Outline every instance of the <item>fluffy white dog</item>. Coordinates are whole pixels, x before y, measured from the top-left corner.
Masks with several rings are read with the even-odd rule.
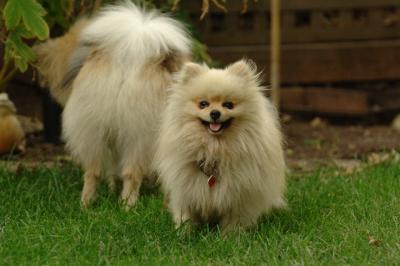
[[[223,69],[210,69],[206,66],[189,63],[185,65],[172,89],[162,124],[156,162],[160,173],[159,179],[168,199],[168,204],[177,228],[188,219],[197,224],[219,224],[223,232],[239,228],[246,228],[254,224],[260,216],[274,208],[285,207],[284,193],[285,189],[285,166],[282,145],[282,140],[278,118],[275,109],[263,94],[254,63],[242,60]]]
[[[81,198],[82,204],[86,207],[95,197],[97,183],[101,176],[119,176],[123,182],[121,197],[128,207],[135,204],[143,177],[152,175],[154,171],[151,167],[155,150],[155,142],[161,115],[165,107],[167,88],[170,84],[172,73],[180,69],[184,61],[190,57],[190,38],[180,23],[171,18],[153,11],[149,12],[140,9],[128,2],[121,5],[107,7],[93,18],[81,20],[63,37],[49,41],[36,47],[39,56],[38,69],[50,87],[50,91],[61,104],[65,104],[63,115],[63,135],[68,149],[74,157],[84,168],[84,185]]]

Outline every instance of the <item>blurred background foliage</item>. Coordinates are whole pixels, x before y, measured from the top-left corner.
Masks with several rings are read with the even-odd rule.
[[[32,45],[39,41],[43,41],[51,37],[58,37],[65,33],[76,19],[82,16],[87,16],[98,10],[101,6],[117,2],[113,0],[5,0],[0,0],[1,15],[0,22],[1,29],[0,34],[0,39],[2,47],[2,61],[0,73],[0,92],[5,90],[8,83],[16,73],[26,71],[30,65],[34,64],[35,58],[36,57],[32,49]],[[157,8],[166,12],[170,12],[178,19],[186,24],[193,37],[193,54],[194,60],[205,62],[211,64],[212,60],[207,52],[207,47],[199,41],[199,37],[190,25],[189,19],[186,13],[178,8],[181,0],[168,0],[164,1],[150,0],[130,0],[138,5],[148,9]],[[204,0],[202,2],[207,4],[204,14],[208,11],[208,1]]]

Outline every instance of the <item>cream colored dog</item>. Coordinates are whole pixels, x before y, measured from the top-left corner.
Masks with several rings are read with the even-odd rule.
[[[100,176],[118,176],[122,178],[123,184],[121,198],[129,207],[135,204],[143,177],[152,175],[154,171],[151,167],[155,150],[155,142],[161,115],[165,107],[166,97],[166,88],[170,85],[172,72],[179,70],[183,63],[190,55],[190,40],[182,25],[177,21],[156,12],[146,12],[129,3],[116,6],[112,6],[105,9],[93,18],[81,20],[63,37],[48,42],[36,47],[39,57],[38,66],[53,95],[61,104],[65,104],[63,115],[63,135],[68,149],[74,157],[84,168],[84,185],[81,198],[82,204],[86,207],[95,197],[97,184]]]
[[[177,78],[177,82],[173,87],[162,124],[156,162],[158,166],[162,188],[167,195],[169,208],[177,227],[187,220],[191,220],[196,224],[219,224],[223,232],[239,228],[245,228],[255,223],[260,216],[275,207],[285,207],[284,193],[285,189],[285,167],[279,122],[275,109],[263,94],[254,64],[242,60],[222,70],[213,69],[200,65],[188,63]]]

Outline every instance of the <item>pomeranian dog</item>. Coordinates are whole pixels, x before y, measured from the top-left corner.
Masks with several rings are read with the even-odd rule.
[[[165,106],[168,87],[172,80],[172,73],[180,69],[185,61],[190,58],[190,48],[191,40],[184,28],[178,21],[155,11],[145,11],[128,2],[118,5],[105,8],[95,17],[81,20],[63,37],[42,44],[35,48],[39,56],[38,68],[54,97],[65,106],[63,113],[63,136],[66,142],[66,146],[73,156],[84,168],[84,184],[81,197],[82,206],[86,206],[95,199],[97,184],[101,177],[111,177],[111,188],[116,177],[122,181],[121,198],[128,208],[135,204],[143,177],[150,176],[155,172],[152,168],[157,133],[159,128],[160,118]]]
[[[219,225],[222,233],[238,229],[243,229],[255,224],[259,217],[273,208],[280,208],[286,205],[284,196],[285,188],[285,165],[282,146],[282,139],[276,110],[263,94],[256,68],[253,62],[241,60],[223,69],[210,69],[206,66],[187,62],[176,78],[176,83],[172,86],[161,128],[156,158],[160,182],[168,201],[168,206],[177,227],[189,219],[195,224],[204,224]]]

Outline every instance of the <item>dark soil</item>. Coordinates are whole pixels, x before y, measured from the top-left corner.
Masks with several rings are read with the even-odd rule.
[[[21,152],[17,152],[14,154],[4,154],[0,156],[0,160],[7,161],[19,161],[29,163],[39,163],[56,162],[68,160],[68,155],[65,150],[64,144],[56,144],[50,143],[45,141],[43,136],[39,135],[29,135],[26,141],[26,147],[25,151]]]
[[[287,148],[286,153],[289,158],[305,159],[314,158],[330,158],[347,159],[362,158],[372,152],[382,152],[400,149],[400,133],[388,126],[342,126],[325,124],[318,127],[312,127],[308,122],[291,122],[288,124],[284,125],[284,131],[286,135]]]
[[[285,153],[290,165],[295,165],[300,161],[324,161],[356,159],[363,159],[371,153],[382,152],[400,149],[400,133],[388,126],[365,126],[334,125],[323,122],[316,125],[309,121],[292,121],[284,123],[283,130],[285,135],[286,143]],[[28,136],[26,151],[22,153],[11,155],[0,155],[0,161],[6,161],[19,162],[37,165],[43,163],[47,164],[64,162],[71,160],[66,152],[63,144],[52,144],[44,141],[43,137],[39,135],[33,136]]]

